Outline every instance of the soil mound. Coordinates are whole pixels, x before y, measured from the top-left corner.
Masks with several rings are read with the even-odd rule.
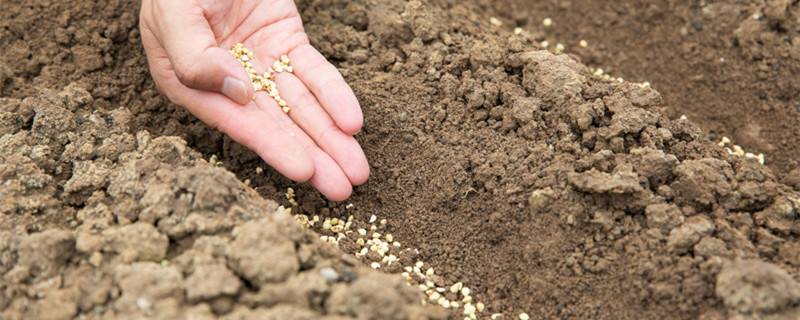
[[[3,318],[170,318],[185,316],[213,319],[418,319],[459,318],[462,309],[438,308],[404,278],[363,267],[377,263],[382,271],[399,274],[419,260],[436,270],[427,289],[460,282],[469,287],[475,300],[486,304],[481,319],[500,312],[510,319],[525,311],[533,318],[706,318],[757,317],[794,318],[800,316],[800,285],[794,279],[800,267],[797,218],[800,194],[777,181],[769,169],[750,159],[729,154],[689,121],[664,118],[662,96],[647,85],[603,80],[569,55],[555,55],[542,49],[535,33],[507,31],[482,14],[480,3],[318,0],[298,3],[313,45],[338,66],[363,105],[366,125],[359,135],[374,174],[347,203],[328,202],[307,186],[295,185],[264,166],[258,157],[159,97],[147,72],[136,24],[137,2],[8,4],[0,15],[0,46],[4,53],[0,67],[0,195],[0,307]],[[353,230],[370,227],[403,243],[398,263],[386,265],[378,254],[361,254],[360,232],[337,238],[340,250],[316,239],[337,236],[330,228],[312,227],[319,235],[300,228],[278,202],[264,199],[297,199],[291,214],[347,220]],[[297,197],[283,193],[291,185]]]

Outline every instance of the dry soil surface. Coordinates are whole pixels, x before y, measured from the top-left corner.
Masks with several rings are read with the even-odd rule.
[[[145,318],[252,319],[459,319],[462,309],[442,309],[398,274],[419,260],[437,271],[428,280],[440,288],[462,281],[485,306],[480,319],[502,312],[508,320],[525,311],[533,318],[661,319],[800,318],[800,243],[798,175],[789,173],[797,163],[797,29],[798,7],[788,1],[699,3],[637,1],[617,6],[586,1],[556,2],[310,0],[297,3],[312,43],[339,68],[358,96],[365,114],[365,128],[357,135],[370,161],[373,176],[344,204],[327,201],[312,189],[280,177],[252,153],[165,100],[154,88],[140,41],[137,1],[0,2],[0,253],[0,319]],[[306,231],[291,218],[295,214],[343,219],[353,216],[352,230],[376,225],[375,233],[391,234],[403,247],[390,249],[401,260],[376,271],[367,266],[383,259],[374,253],[359,256],[358,232],[351,232],[335,246],[318,240],[335,233],[318,225]],[[715,143],[725,134],[748,149],[766,153],[768,166],[729,153]],[[650,81],[653,87],[602,79],[580,61],[629,80]],[[587,39],[588,47],[568,46],[565,54],[552,54],[553,44]],[[278,206],[293,207],[284,194],[292,186],[297,204],[290,215]],[[550,28],[540,24],[544,16],[554,19]]]

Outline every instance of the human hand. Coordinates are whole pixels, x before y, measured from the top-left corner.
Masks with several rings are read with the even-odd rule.
[[[175,103],[184,107],[201,120],[227,134],[234,140],[254,151],[266,162],[288,178],[297,181],[307,181],[330,200],[339,201],[346,199],[352,193],[352,186],[364,183],[370,174],[367,160],[359,144],[352,136],[360,130],[363,122],[362,112],[356,97],[336,68],[311,46],[302,26],[302,21],[292,0],[218,0],[143,0],[140,16],[141,33],[151,72],[158,90]],[[295,72],[275,73],[275,81],[282,97],[292,109],[287,115],[266,92],[255,92],[251,81],[242,64],[227,51],[236,43],[241,43],[253,53],[253,68],[261,74],[284,53],[288,55]]]

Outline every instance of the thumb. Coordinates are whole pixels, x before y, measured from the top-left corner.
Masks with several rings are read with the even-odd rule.
[[[252,100],[254,89],[249,77],[239,61],[231,55],[228,51],[215,46],[202,49],[177,49],[174,53],[180,56],[173,59],[171,53],[167,50],[173,65],[177,78],[186,86],[194,89],[220,92],[240,104],[245,104]]]
[[[202,8],[194,1],[153,1],[151,11],[153,30],[164,48],[178,80],[187,87],[199,90],[219,92],[240,104],[245,104],[253,99],[254,91],[249,76],[238,60],[231,55],[228,51],[217,46],[217,42]]]

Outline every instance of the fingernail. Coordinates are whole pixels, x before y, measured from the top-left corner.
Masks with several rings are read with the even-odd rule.
[[[246,88],[243,82],[231,76],[227,76],[224,80],[221,92],[223,94],[240,104],[244,104],[248,102]]]

